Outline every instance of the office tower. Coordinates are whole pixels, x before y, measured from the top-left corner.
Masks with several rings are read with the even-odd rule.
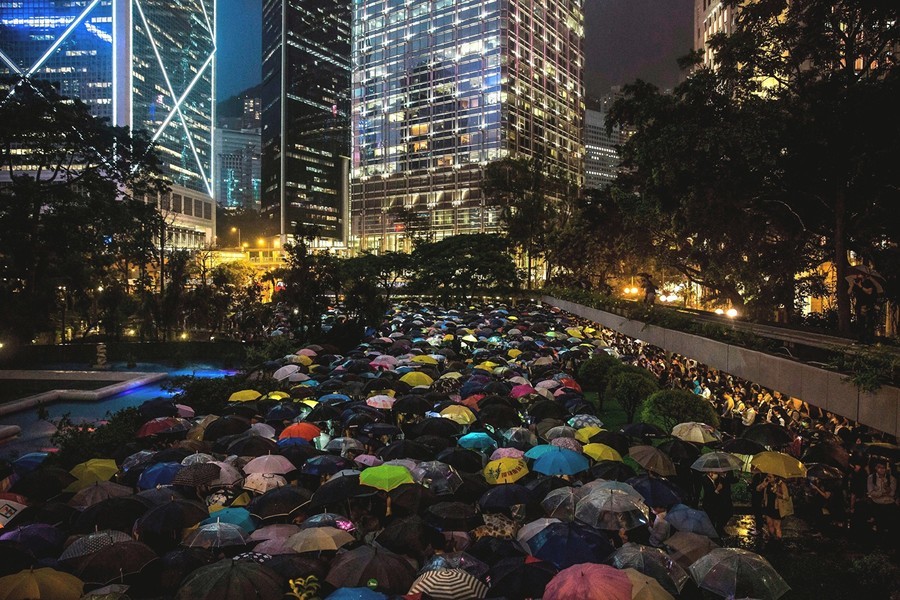
[[[283,241],[294,232],[297,225],[316,228],[319,241],[324,245],[340,245],[346,242],[349,187],[347,163],[349,154],[350,32],[350,0],[263,0],[262,160],[262,212],[277,224]]]
[[[624,144],[627,139],[627,134],[617,124],[608,133],[605,121],[611,107],[616,98],[622,94],[617,86],[612,89],[611,93],[599,99],[587,99],[584,123],[584,142],[585,146],[584,167],[584,188],[589,189],[600,189],[612,183],[617,178],[620,159],[617,148]]]
[[[12,89],[32,79],[50,81],[63,96],[78,98],[86,103],[96,117],[109,119],[113,124],[146,130],[156,144],[166,174],[173,187],[165,197],[144,199],[157,205],[167,219],[167,247],[198,247],[214,243],[215,215],[212,204],[213,84],[215,45],[215,0],[19,0],[0,3],[0,74],[12,78]]]
[[[214,196],[218,205],[226,209],[260,210],[260,200],[261,166],[260,162],[261,134],[259,128],[233,129],[218,127],[215,136],[215,165],[216,171]]]
[[[737,9],[732,7],[723,5],[719,0],[694,0],[694,50],[703,50],[702,62],[703,66],[715,66],[714,56],[707,44],[709,38],[718,33],[725,33],[730,35],[734,30]]]
[[[435,239],[462,233],[499,231],[498,209],[487,206],[480,188],[486,164],[505,157],[532,158],[580,183],[583,157],[582,135],[583,101],[583,0],[548,0],[540,3],[523,0],[357,0],[354,5],[352,129],[352,207],[354,244],[361,249],[380,251],[408,248],[400,213],[413,214],[426,222]]]

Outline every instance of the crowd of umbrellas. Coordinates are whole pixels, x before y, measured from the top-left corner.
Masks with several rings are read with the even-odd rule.
[[[607,350],[601,331],[554,309],[525,304],[515,310],[503,307],[451,310],[425,306],[401,307],[360,346],[346,351],[309,344],[266,371],[283,389],[265,394],[249,387],[223,399],[221,415],[195,415],[193,407],[171,399],[152,400],[139,407],[144,419],[132,445],[64,470],[46,453],[32,453],[0,466],[0,599],[173,598],[187,600],[255,598],[544,598],[548,600],[658,600],[699,597],[778,599],[790,588],[763,557],[745,550],[721,547],[720,535],[704,512],[685,504],[686,495],[671,478],[687,456],[695,472],[742,471],[750,465],[786,478],[806,476],[804,464],[748,437],[723,444],[717,431],[702,423],[683,423],[670,432],[642,422],[609,432],[567,366]],[[655,548],[645,538],[656,507],[664,507],[674,533]],[[756,430],[755,438],[765,442],[778,432]]]

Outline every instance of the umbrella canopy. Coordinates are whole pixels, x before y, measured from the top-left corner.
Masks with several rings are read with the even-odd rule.
[[[684,441],[701,444],[717,441],[721,440],[721,435],[711,426],[705,423],[695,422],[681,423],[675,426],[672,431],[672,435]]]
[[[238,391],[231,394],[228,400],[230,402],[251,402],[259,399],[263,395],[259,392],[251,389],[247,389]]]
[[[127,532],[132,532],[135,521],[146,513],[150,509],[150,504],[137,497],[118,497],[100,501],[85,509],[77,518],[73,528],[74,532],[87,533],[103,529],[112,529]]]
[[[730,453],[725,452],[716,451],[702,455],[693,462],[691,468],[697,471],[706,472],[720,472],[737,471],[741,470],[743,463],[741,459]]]
[[[565,521],[571,521],[574,519],[577,502],[581,499],[582,493],[574,488],[567,486],[552,491],[542,500],[541,505],[548,517],[559,519]]]
[[[691,462],[700,456],[700,448],[694,443],[688,442],[676,437],[673,437],[655,446],[663,452],[676,463]]]
[[[178,472],[185,467],[179,462],[161,462],[149,467],[142,472],[137,484],[138,488],[142,490],[147,490],[157,487],[171,484]]]
[[[326,551],[335,551],[344,546],[355,541],[353,535],[341,529],[326,526],[302,530],[287,538],[286,545],[298,553]]]
[[[311,498],[311,494],[305,489],[292,486],[286,486],[269,491],[251,501],[247,508],[251,515],[262,520],[271,520],[283,518],[290,518],[300,510]]]
[[[746,438],[740,438],[728,439],[719,446],[720,450],[734,454],[747,455],[754,455],[764,451],[766,449],[762,444]]]
[[[202,521],[200,525],[206,525],[217,522],[226,523],[238,526],[245,532],[249,534],[256,530],[256,525],[248,510],[242,507],[227,507],[214,512],[212,516]]]
[[[799,478],[806,477],[806,467],[797,459],[789,455],[779,452],[771,451],[768,451],[755,455],[751,461],[751,465],[754,466],[762,472],[785,478]]]
[[[718,534],[709,517],[705,511],[692,508],[683,504],[677,504],[669,509],[666,516],[666,521],[674,528],[680,532],[687,532],[699,534],[712,538],[718,537]]]
[[[430,376],[423,372],[419,371],[411,371],[401,376],[399,380],[413,387],[420,386],[430,386],[434,381]],[[438,361],[434,361],[435,365]]]
[[[282,598],[283,579],[269,568],[254,561],[239,561],[226,558],[210,565],[204,566],[194,571],[183,581],[175,597],[176,600],[242,600],[248,598],[256,598],[262,600],[277,600]]]
[[[791,444],[794,439],[794,435],[785,428],[773,423],[756,423],[745,430],[740,437],[756,442],[761,445],[770,448],[779,448]]]
[[[674,596],[664,589],[657,580],[631,568],[627,568],[622,571],[626,574],[632,585],[632,600],[675,600]]]
[[[424,593],[436,600],[466,600],[486,597],[488,590],[488,586],[472,575],[461,569],[437,569],[424,572],[415,580],[409,589],[409,593]]]
[[[479,450],[482,449],[495,449],[498,447],[498,443],[494,438],[487,434],[482,432],[474,432],[462,436],[457,442],[459,446],[463,448]]]
[[[529,471],[523,459],[505,458],[496,460],[490,461],[484,468],[483,473],[486,481],[490,484],[497,484],[514,483],[529,473]]]
[[[336,587],[355,587],[368,586],[371,579],[375,581],[375,589],[397,594],[406,594],[415,578],[415,570],[405,558],[389,551],[365,545],[339,555],[333,562],[326,578],[327,582]]]
[[[595,564],[576,564],[559,572],[547,585],[544,592],[543,600],[632,600],[632,583],[624,572],[607,565]]]
[[[647,475],[641,475],[631,479],[627,482],[643,499],[646,504],[651,507],[667,507],[681,503],[685,493],[679,489],[677,485],[666,479]]]
[[[151,548],[144,544],[133,540],[129,540],[116,543],[84,557],[77,562],[76,573],[84,582],[102,585],[116,581],[121,582],[125,577],[138,574],[148,565],[159,558]]]
[[[130,541],[132,540],[131,536],[121,531],[109,530],[103,530],[81,536],[71,543],[59,557],[59,561],[64,561],[82,557],[98,551],[106,547],[111,546],[119,542]]]
[[[716,548],[690,566],[690,572],[699,587],[710,591],[725,598],[750,597],[762,600],[777,600],[791,589],[764,557],[755,553],[736,548]]]
[[[439,502],[428,507],[425,515],[426,521],[430,522],[443,531],[469,531],[482,523],[482,519],[472,504],[461,502]]]
[[[632,477],[636,476],[636,472],[629,466],[621,462],[613,461],[601,461],[590,468],[591,475],[596,478],[601,479],[621,481],[626,481]]]
[[[416,482],[415,481],[409,470],[401,466],[386,464],[365,469],[360,475],[360,484],[388,492],[404,484]]]
[[[244,480],[242,485],[243,489],[257,493],[264,494],[271,490],[286,486],[288,482],[283,476],[270,473],[250,473]]]
[[[559,570],[552,564],[530,556],[505,558],[499,561],[491,567],[490,574],[491,587],[494,595],[501,596],[514,600],[529,598],[541,597],[546,586]]]
[[[671,459],[661,451],[652,446],[644,445],[638,445],[629,449],[629,456],[642,467],[647,470],[663,476],[672,476],[676,475],[676,469]]]
[[[622,491],[606,489],[595,489],[579,500],[576,506],[575,518],[579,521],[600,529],[615,530],[623,529],[628,530],[650,523],[647,516],[649,510],[642,500]]]
[[[92,484],[109,480],[120,470],[115,461],[111,459],[91,459],[75,466],[70,472],[77,480],[68,487],[68,491],[78,491]]]
[[[207,511],[198,504],[183,500],[173,500],[153,508],[135,522],[134,531],[136,539],[146,543],[156,550],[162,552],[174,548],[183,537],[183,530],[197,524],[208,516]]]
[[[248,534],[238,525],[217,521],[200,526],[187,534],[182,542],[183,545],[194,548],[202,548],[217,549],[234,546],[242,546],[246,544]]]
[[[431,490],[436,496],[451,495],[456,492],[463,483],[462,479],[458,472],[451,466],[438,461],[429,461],[420,463],[412,470],[411,474],[415,482]]]
[[[295,470],[297,468],[288,459],[283,456],[276,454],[269,454],[257,457],[248,462],[243,468],[244,473],[249,474],[257,473],[278,474],[283,475]]]
[[[219,478],[222,468],[214,462],[203,462],[197,463],[189,464],[178,471],[171,480],[172,485],[180,485],[188,487],[203,487],[211,484]]]
[[[694,533],[683,531],[679,531],[674,534],[665,540],[665,545],[668,550],[669,555],[681,566],[686,569],[697,560],[719,546],[708,537]]]
[[[29,501],[36,502],[46,501],[58,495],[68,486],[77,481],[76,477],[63,469],[55,467],[42,467],[24,475],[13,484],[9,491],[26,497]]]
[[[83,582],[75,576],[50,568],[40,568],[27,570],[0,578],[0,600],[80,600],[83,590]]]
[[[279,439],[294,438],[300,438],[309,441],[321,435],[321,430],[316,426],[311,423],[303,422],[294,423],[285,428],[279,435]]]
[[[622,461],[622,456],[618,451],[608,445],[600,443],[588,443],[582,449],[583,453],[596,461],[606,460],[617,461]]]
[[[665,589],[672,594],[679,594],[686,583],[690,578],[686,571],[661,549],[629,542],[618,548],[611,558],[612,565],[620,569],[630,568],[653,578]]]
[[[47,524],[35,523],[8,530],[6,529],[0,530],[0,541],[18,542],[25,546],[36,558],[51,558],[59,555],[66,538],[65,533],[59,528]]]
[[[597,530],[572,523],[550,523],[527,540],[527,546],[533,556],[552,563],[558,568],[564,568],[577,564],[589,562],[596,563],[604,561],[614,550],[612,545],[606,536]]]
[[[536,460],[533,466],[534,471],[547,475],[573,475],[588,470],[589,466],[589,461],[585,456],[575,451],[564,448],[560,448],[556,451],[552,452],[547,452]]]
[[[83,510],[101,501],[109,498],[129,496],[133,494],[133,490],[126,486],[106,481],[99,481],[82,489],[69,500],[68,504],[76,509]]]

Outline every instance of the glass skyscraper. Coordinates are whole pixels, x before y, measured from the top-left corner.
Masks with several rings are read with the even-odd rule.
[[[214,243],[215,219],[211,196],[215,36],[215,0],[0,0],[0,75],[5,75],[13,88],[30,79],[50,81],[63,96],[77,98],[86,103],[95,116],[150,133],[161,156],[165,172],[173,184],[171,193],[162,198],[146,198],[170,216],[172,240],[179,245],[205,245]]]
[[[358,248],[378,251],[403,249],[404,225],[399,213],[413,214],[425,221],[436,239],[461,233],[498,231],[498,211],[486,205],[480,189],[485,164],[506,157],[535,158],[580,183],[582,167],[583,63],[583,0],[354,0],[352,98],[352,231]]]
[[[263,0],[262,169],[261,211],[278,224],[283,239],[293,234],[298,224],[317,228],[319,239],[326,245],[344,244],[348,236],[347,215],[349,208],[349,158],[350,30],[351,0]]]

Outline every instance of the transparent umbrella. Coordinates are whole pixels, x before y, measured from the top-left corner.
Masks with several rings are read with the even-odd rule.
[[[582,495],[579,491],[571,487],[564,487],[551,491],[547,495],[541,503],[541,505],[548,517],[566,521],[572,521],[575,517],[575,513],[577,502],[581,499]]]
[[[791,589],[766,559],[756,553],[736,548],[719,548],[711,551],[691,565],[690,572],[699,587],[726,598],[752,597],[761,600],[776,600]]]
[[[649,523],[648,516],[649,510],[643,501],[629,494],[616,490],[595,490],[577,502],[575,516],[576,520],[600,529],[615,530],[623,529],[630,530]]]
[[[690,578],[686,571],[661,549],[629,542],[625,544],[616,551],[611,558],[612,565],[620,569],[631,568],[657,580],[662,587],[672,594],[678,595],[685,584]]]
[[[241,546],[247,543],[247,535],[245,531],[236,525],[219,521],[204,525],[187,534],[183,541],[183,545],[190,547],[211,548],[215,549],[233,546]]]

